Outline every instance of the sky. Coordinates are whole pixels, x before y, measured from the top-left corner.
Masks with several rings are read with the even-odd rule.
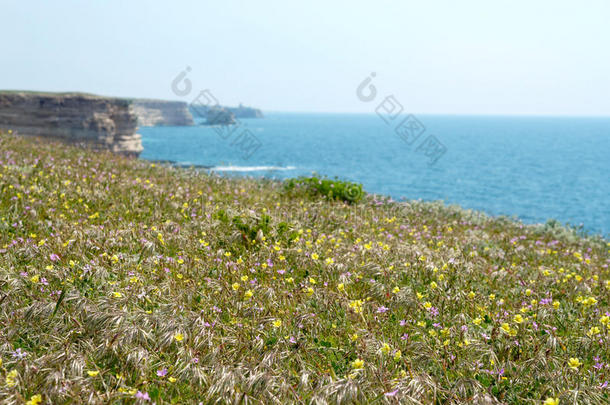
[[[306,1],[178,1],[136,0],[74,1],[62,0],[0,1],[0,88],[54,91],[79,91],[111,96],[156,98],[190,102],[203,90],[208,90],[224,106],[242,103],[270,111],[371,113],[382,98],[392,95],[408,112],[444,114],[610,115],[610,2],[606,0],[572,1],[555,0],[371,1],[310,0]],[[376,76],[371,80],[378,97],[370,103],[357,98],[357,87],[372,73]],[[177,80],[179,92],[172,91],[172,83],[183,71],[190,84],[190,92],[183,80]]]

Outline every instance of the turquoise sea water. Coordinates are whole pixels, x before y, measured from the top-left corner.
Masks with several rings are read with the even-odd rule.
[[[610,234],[610,118],[511,117],[507,116],[445,116],[417,115],[426,132],[410,145],[376,114],[315,114],[269,113],[262,119],[242,119],[231,133],[218,127],[161,127],[141,128],[144,148],[141,158],[155,160],[169,160],[184,164],[209,166],[226,175],[244,175],[283,178],[316,173],[362,183],[367,191],[399,198],[430,200],[442,200],[495,215],[515,216],[527,223],[545,222],[550,218],[574,225],[583,224],[585,229],[593,233]],[[429,135],[434,135],[447,151],[431,166],[429,149],[416,150]]]

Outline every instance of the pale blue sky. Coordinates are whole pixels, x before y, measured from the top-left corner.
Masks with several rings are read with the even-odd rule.
[[[0,88],[58,91],[82,91],[108,95],[191,100],[192,96],[181,98],[171,93],[170,83],[177,74],[189,65],[194,98],[197,90],[210,89],[222,104],[246,103],[268,110],[293,111],[372,112],[375,106],[356,99],[355,88],[371,72],[378,73],[374,83],[381,96],[392,94],[410,111],[417,113],[495,114],[610,115],[610,1],[604,0],[579,2],[558,0],[370,1],[230,1],[137,1],[117,0],[95,1],[0,1],[2,20],[0,27]]]

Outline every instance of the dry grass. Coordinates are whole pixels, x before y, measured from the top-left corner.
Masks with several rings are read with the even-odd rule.
[[[528,226],[436,204],[414,202],[400,205],[369,196],[358,205],[321,200],[268,181],[225,179],[50,143],[39,143],[3,134],[0,141],[0,403],[121,403],[125,402],[188,403],[539,403],[556,397],[565,403],[608,403],[610,335],[608,320],[610,284],[608,243],[600,238],[583,238],[563,228]]]

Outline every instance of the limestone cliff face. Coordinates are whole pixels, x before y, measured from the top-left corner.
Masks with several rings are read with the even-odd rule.
[[[54,138],[70,143],[86,144],[96,149],[103,149],[122,154],[133,156],[138,156],[143,149],[140,135],[136,133],[137,127],[137,116],[130,100],[77,93],[0,92],[0,129],[10,129],[18,134]]]
[[[156,100],[137,99],[133,101],[134,109],[138,118],[138,124],[141,126],[187,126],[194,125],[193,118],[185,102]]]

